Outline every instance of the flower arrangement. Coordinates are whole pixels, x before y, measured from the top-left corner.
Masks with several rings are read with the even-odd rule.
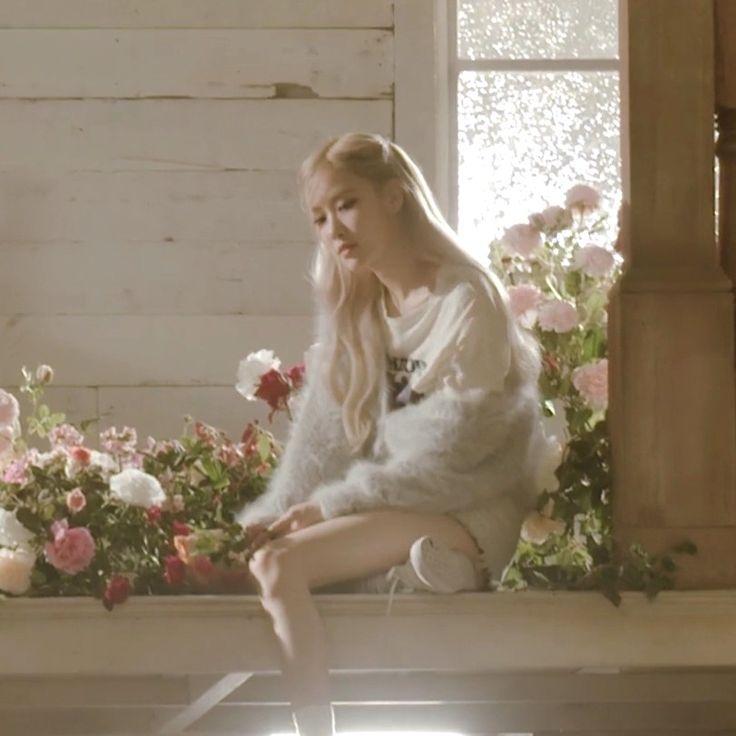
[[[541,394],[544,416],[561,418],[566,438],[549,437],[549,450],[540,484],[543,489],[536,508],[524,522],[520,544],[504,579],[504,588],[599,588],[613,603],[619,604],[621,587],[644,589],[650,596],[672,585],[676,566],[671,555],[651,556],[636,544],[626,552],[617,549],[612,531],[610,457],[610,445],[606,417],[608,401],[607,314],[608,293],[623,269],[621,255],[606,243],[607,215],[601,210],[601,195],[590,186],[577,185],[567,192],[564,206],[552,206],[530,216],[528,222],[511,226],[490,245],[490,263],[508,288],[511,308],[520,325],[532,332],[542,348]],[[687,543],[673,547],[672,553],[695,553],[694,545]]]
[[[22,392],[29,394],[33,410],[27,421],[27,435],[47,439],[51,448],[43,452],[29,446],[21,430],[19,402],[12,394],[0,389],[0,594],[40,596],[91,595],[100,598],[109,610],[132,594],[172,594],[205,590],[209,592],[236,590],[246,574],[248,537],[232,516],[242,505],[262,492],[281,450],[273,436],[254,422],[247,425],[239,442],[233,442],[222,432],[187,416],[184,435],[178,440],[158,441],[150,436],[141,448],[134,428],[111,428],[99,434],[100,451],[88,448],[83,432],[91,422],[83,422],[78,429],[42,403],[43,388],[53,380],[53,369],[41,365],[33,375],[24,367]],[[260,391],[270,402],[278,403],[264,386]]]

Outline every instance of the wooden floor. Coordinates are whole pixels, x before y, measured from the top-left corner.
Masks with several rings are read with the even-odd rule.
[[[330,645],[334,699],[338,731],[396,730],[477,734],[574,734],[580,736],[657,736],[661,734],[736,735],[736,591],[667,592],[651,603],[639,594],[626,594],[621,608],[615,608],[597,593],[514,593],[398,596],[386,616],[387,596],[318,595]],[[109,613],[92,599],[0,600],[0,736],[140,736],[144,734],[251,735],[293,732],[278,669],[278,650],[258,599],[246,596],[136,598]]]

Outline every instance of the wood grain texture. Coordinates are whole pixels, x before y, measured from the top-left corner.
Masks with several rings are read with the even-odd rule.
[[[243,30],[0,30],[0,66],[4,71],[0,89],[0,98],[133,98],[156,97],[213,98],[250,98],[277,97],[283,94],[306,97],[335,98],[388,98],[392,96],[393,62],[393,33],[376,30]]]
[[[4,348],[0,356],[0,385],[17,383],[20,362],[31,366],[45,361],[56,369],[56,385],[80,387],[99,386],[211,386],[230,387],[234,385],[238,362],[250,352],[266,347],[273,349],[286,365],[300,361],[312,338],[312,321],[310,317],[280,317],[210,316],[205,314],[182,316],[104,316],[94,315],[72,316],[0,316],[0,343]]]
[[[249,100],[124,100],[42,101],[0,100],[0,137],[4,142],[0,171],[18,170],[32,179],[39,171],[52,170],[68,172],[89,171],[191,170],[199,172],[252,169],[294,171],[305,156],[330,136],[354,129],[390,135],[392,127],[392,105],[391,101]]]
[[[373,0],[369,2],[347,3],[342,0],[310,0],[306,2],[290,0],[164,0],[108,0],[104,3],[94,0],[66,0],[62,5],[56,0],[34,0],[33,4],[24,0],[4,0],[0,6],[0,27],[11,28],[235,28],[310,28],[391,27],[393,23],[391,0]]]

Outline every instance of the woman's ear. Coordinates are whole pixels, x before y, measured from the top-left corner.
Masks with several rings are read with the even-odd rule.
[[[397,214],[402,208],[404,200],[404,192],[399,178],[394,178],[385,183],[383,190],[383,198],[388,211],[393,215]]]

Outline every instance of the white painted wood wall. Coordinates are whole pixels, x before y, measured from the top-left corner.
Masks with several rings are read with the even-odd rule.
[[[295,171],[303,156],[329,136],[351,129],[394,135],[394,9],[391,0],[346,3],[341,0],[71,0],[2,0],[0,7],[0,386],[13,390],[19,384],[21,364],[52,363],[58,376],[48,400],[75,420],[102,415],[101,426],[129,424],[158,437],[178,436],[187,412],[237,435],[250,417],[265,417],[265,410],[242,399],[233,388],[238,361],[252,350],[272,347],[287,364],[298,360],[311,340],[310,295],[305,276],[312,250],[308,224],[296,200]]]

